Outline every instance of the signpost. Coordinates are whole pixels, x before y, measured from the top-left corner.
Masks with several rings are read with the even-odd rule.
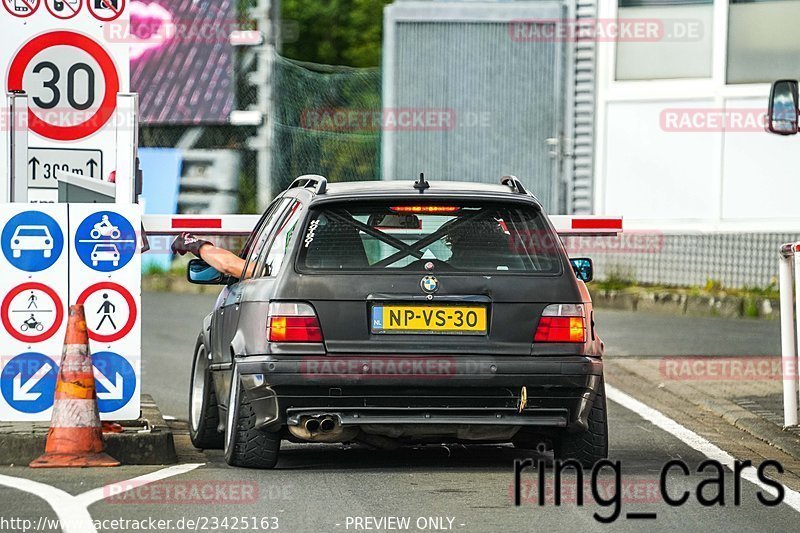
[[[70,302],[84,304],[95,371],[101,418],[109,420],[123,420],[139,418],[141,347],[141,258],[137,231],[141,226],[140,206],[117,204],[69,204],[70,231]]]
[[[105,420],[126,420],[138,418],[140,409],[141,325],[141,279],[140,240],[134,228],[141,227],[140,205],[54,204],[50,205],[2,204],[0,208],[0,270],[5,274],[0,281],[0,324],[0,347],[0,421],[45,421],[50,419],[55,383],[66,327],[65,315],[68,303],[84,303],[93,361],[101,418]]]
[[[6,92],[25,91],[29,108],[27,124],[30,134],[28,145],[32,147],[26,160],[29,190],[28,198],[15,198],[15,201],[29,201],[37,203],[58,201],[57,172],[68,172],[99,180],[107,180],[111,170],[117,168],[116,142],[118,128],[133,127],[117,110],[117,94],[129,91],[129,53],[127,3],[123,0],[3,0],[5,8],[0,14],[6,46],[0,49],[0,70],[3,74],[3,85]],[[8,136],[0,136],[0,149],[7,150]]]

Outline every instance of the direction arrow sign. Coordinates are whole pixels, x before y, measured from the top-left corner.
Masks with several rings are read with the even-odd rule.
[[[4,399],[13,410],[22,413],[40,413],[52,407],[54,399],[54,395],[57,372],[56,364],[48,357],[40,353],[28,352],[17,356],[7,363],[0,374],[0,391]]]
[[[58,189],[58,183],[56,177],[56,171],[64,171],[99,179],[103,178],[103,155],[100,150],[86,149],[42,148],[30,147],[28,153],[28,162],[29,168],[28,183],[29,189]]]
[[[134,368],[128,360],[116,353],[108,351],[93,353],[92,358],[94,369],[94,374],[97,385],[98,406],[101,413],[110,413],[120,410],[129,403],[137,387],[137,376]]]
[[[53,368],[49,363],[45,363],[42,367],[23,384],[21,372],[15,375],[13,379],[12,398],[16,401],[35,401],[41,396],[42,392],[30,392],[49,372]]]
[[[115,372],[115,379],[114,383],[95,367],[94,370],[94,374],[95,380],[108,392],[98,392],[97,395],[100,400],[120,400],[124,398],[123,387],[124,386],[123,377],[117,372]]]

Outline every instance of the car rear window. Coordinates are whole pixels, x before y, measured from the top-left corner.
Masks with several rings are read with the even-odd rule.
[[[561,272],[560,243],[557,237],[549,228],[541,211],[537,207],[521,204],[487,203],[406,203],[394,201],[326,205],[311,211],[298,260],[300,270],[351,271],[426,271],[426,263],[432,263],[437,272],[499,273],[510,272],[553,274]]]

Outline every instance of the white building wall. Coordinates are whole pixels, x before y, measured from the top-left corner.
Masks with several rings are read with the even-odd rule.
[[[690,128],[686,131],[671,131],[664,123],[664,115],[668,110],[691,109],[707,120],[713,113],[734,110],[744,120],[751,120],[755,115],[766,112],[769,89],[768,83],[726,85],[728,0],[715,0],[710,31],[712,42],[712,70],[709,78],[616,81],[616,45],[612,42],[598,42],[598,73],[594,184],[594,211],[598,214],[624,215],[627,229],[643,228],[669,231],[800,232],[800,209],[794,199],[800,196],[800,138],[771,135],[762,130],[734,131],[730,128]],[[599,1],[599,19],[617,19],[617,0]]]

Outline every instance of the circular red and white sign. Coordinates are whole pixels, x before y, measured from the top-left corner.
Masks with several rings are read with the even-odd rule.
[[[6,10],[12,15],[16,17],[25,18],[31,16],[38,10],[41,0],[3,0],[3,4]]]
[[[119,74],[113,59],[100,43],[85,35],[76,32],[59,30],[39,35],[26,42],[17,52],[9,68],[7,83],[8,91],[25,90],[29,97],[29,129],[44,138],[60,141],[73,141],[87,137],[99,131],[113,117],[116,107],[116,100],[120,87]]]
[[[83,305],[86,317],[89,338],[96,341],[108,343],[118,341],[127,335],[133,328],[137,319],[137,308],[136,301],[128,290],[121,285],[113,282],[102,282],[90,286],[81,293],[76,303]]]
[[[59,19],[66,20],[73,18],[80,12],[83,0],[44,0],[46,9],[48,10],[50,14]]]
[[[97,19],[104,22],[109,22],[115,20],[121,16],[125,9],[126,5],[126,0],[87,0],[87,7],[91,14]]]
[[[9,292],[3,299],[0,314],[5,329],[12,337],[23,342],[32,343],[38,343],[49,339],[57,332],[63,322],[64,314],[63,304],[57,293],[50,287],[41,283],[30,282],[21,284]]]

